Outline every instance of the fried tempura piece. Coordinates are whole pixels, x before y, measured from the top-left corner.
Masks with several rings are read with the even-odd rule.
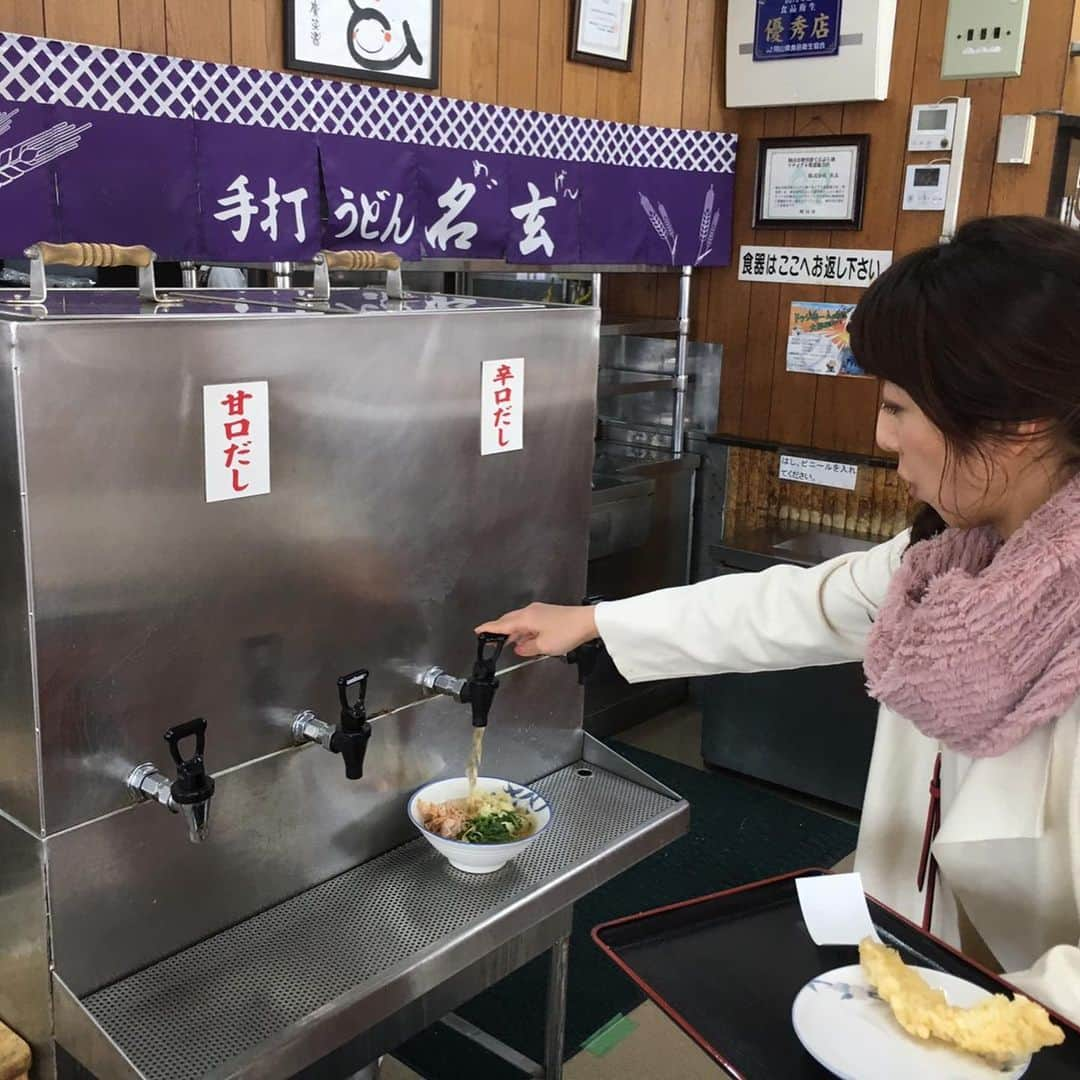
[[[466,800],[452,800],[441,803],[435,803],[418,800],[417,810],[424,828],[431,832],[448,839],[456,839],[464,827],[467,819]]]
[[[1022,1060],[1044,1047],[1061,1044],[1065,1033],[1053,1023],[1043,1007],[1019,995],[1011,999],[999,993],[968,1009],[949,1005],[944,992],[930,987],[917,972],[907,966],[897,951],[866,938],[860,945],[860,961],[868,979],[882,999],[889,1004],[897,1021],[912,1035],[922,1039],[936,1039],[1001,1065]]]

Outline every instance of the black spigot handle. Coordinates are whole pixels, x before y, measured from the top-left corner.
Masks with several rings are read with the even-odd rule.
[[[471,705],[472,723],[473,727],[486,727],[490,711],[499,682],[495,676],[497,663],[509,635],[484,632],[478,635],[477,654],[471,678],[467,681],[462,691],[460,701]]]
[[[175,765],[179,769],[203,757],[205,750],[205,736],[207,725],[204,718],[196,718],[170,728],[165,732],[164,737]],[[191,759],[185,759],[180,750],[180,744],[183,740],[193,736],[196,738],[195,752]]]
[[[174,802],[183,805],[205,802],[213,795],[215,782],[206,772],[204,758],[207,723],[204,718],[196,718],[170,728],[163,734],[177,771],[177,778],[170,788]],[[186,759],[180,751],[180,742],[191,737],[195,737],[195,753]]]
[[[477,655],[473,671],[473,679],[493,679],[495,674],[497,662],[508,639],[508,635],[485,632],[478,635]]]
[[[584,687],[593,673],[601,655],[606,650],[601,639],[596,638],[581,645],[567,653],[565,659],[568,664],[576,665],[578,670],[578,684]],[[585,596],[582,602],[582,606],[593,606],[604,601],[607,597],[597,594]]]
[[[357,731],[367,722],[366,707],[366,695],[369,673],[368,669],[358,669],[350,674],[341,676],[337,680],[339,699],[341,710],[341,730],[348,732]],[[349,690],[355,690],[355,701],[350,704],[349,697]]]
[[[339,726],[331,737],[330,748],[332,752],[341,754],[344,761],[347,779],[362,780],[367,747],[373,731],[366,715],[366,695],[369,673],[368,669],[359,669],[349,674],[340,676],[337,680],[339,701],[341,709]],[[356,700],[349,701],[350,691],[354,692]]]

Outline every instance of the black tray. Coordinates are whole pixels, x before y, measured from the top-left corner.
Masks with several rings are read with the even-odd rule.
[[[802,921],[794,880],[825,871],[808,870],[602,924],[593,930],[594,941],[629,976],[732,1077],[742,1080],[818,1080],[831,1075],[808,1055],[794,1033],[790,1016],[794,998],[807,981],[829,970],[858,961],[853,947],[818,947],[811,940]],[[883,941],[899,950],[907,962],[951,972],[992,992],[1009,992],[1005,983],[868,896],[871,917]],[[1064,1044],[1038,1052],[1024,1080],[1076,1080],[1080,1075],[1080,1030],[1055,1017],[1067,1033]]]

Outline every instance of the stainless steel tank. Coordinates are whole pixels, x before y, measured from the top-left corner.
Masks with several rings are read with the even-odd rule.
[[[484,773],[539,784],[555,805],[556,825],[519,861],[490,879],[464,880],[413,834],[403,809],[408,792],[431,778],[462,773],[471,737],[468,710],[420,685],[431,665],[467,676],[477,647],[472,628],[484,618],[537,597],[576,604],[585,593],[598,333],[596,309],[347,289],[312,307],[285,290],[164,298],[152,291],[141,299],[129,291],[55,291],[37,307],[0,302],[0,940],[0,1014],[34,1044],[39,1077],[55,1074],[57,1045],[101,1077],[286,1076],[346,1045],[377,1054],[544,948],[564,940],[574,899],[685,829],[686,804],[582,733],[582,695],[574,669],[556,659],[516,666],[504,656],[485,749]],[[265,383],[268,431],[268,493],[208,501],[210,398],[203,389]],[[341,757],[296,733],[300,715],[338,727],[340,676],[363,669],[371,734],[361,779],[348,779]],[[481,456],[484,362],[524,359],[523,449]],[[195,775],[189,809],[177,795],[178,772],[199,773],[190,736],[171,761],[165,732],[202,719],[207,799]]]

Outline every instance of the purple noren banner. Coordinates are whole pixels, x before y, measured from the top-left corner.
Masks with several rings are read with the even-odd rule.
[[[148,243],[162,259],[245,262],[309,260],[320,247],[393,249],[405,258],[501,259],[520,264],[627,264],[712,266],[729,264],[736,137],[731,133],[654,128],[538,112],[267,71],[0,33],[0,208],[6,224],[0,235],[0,258],[16,258],[36,239]]]

